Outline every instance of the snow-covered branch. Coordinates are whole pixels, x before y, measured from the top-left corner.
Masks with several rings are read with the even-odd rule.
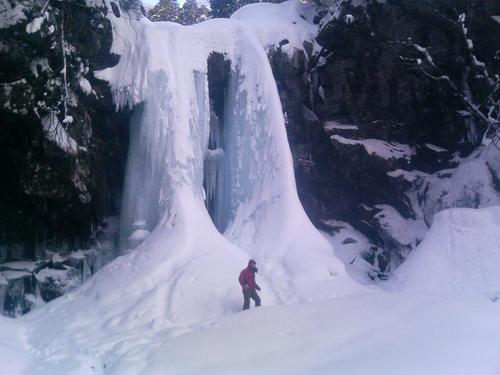
[[[442,17],[447,17],[449,22],[446,24],[454,26],[455,34],[461,38],[463,58],[457,61],[462,75],[457,75],[448,64],[440,64],[430,48],[417,44],[410,39],[399,42],[409,48],[409,56],[401,56],[402,61],[413,64],[415,69],[428,78],[445,86],[462,102],[464,109],[457,112],[464,117],[464,121],[467,127],[467,138],[471,143],[476,144],[482,139],[483,143],[490,143],[497,144],[500,137],[500,97],[499,93],[500,81],[499,76],[491,73],[487,65],[477,58],[474,47],[474,43],[469,34],[466,23],[466,13],[461,13],[454,19],[447,16],[434,9]],[[483,129],[482,137],[477,134],[478,129]],[[415,58],[415,52],[419,57]]]
[[[67,73],[66,50],[66,45],[64,37],[64,19],[62,19],[61,22],[61,46],[63,62],[63,68],[61,71],[63,77],[64,91],[63,99],[64,107],[64,118],[63,122],[65,123],[69,122],[73,122],[71,121],[66,120],[69,119],[67,112],[68,87],[67,78]]]

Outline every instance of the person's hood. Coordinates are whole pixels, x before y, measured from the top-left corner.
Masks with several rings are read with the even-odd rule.
[[[256,264],[255,260],[251,259],[250,259],[248,263],[247,269],[248,268],[249,270],[253,270],[252,269]]]

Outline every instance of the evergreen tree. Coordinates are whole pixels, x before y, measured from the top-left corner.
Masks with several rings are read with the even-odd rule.
[[[177,0],[160,0],[160,2],[153,8],[148,12],[149,18],[153,21],[160,21],[179,22],[180,14],[180,8],[178,4]]]
[[[198,23],[210,18],[210,12],[208,8],[204,5],[198,6],[196,0],[186,0],[183,5],[180,12],[179,23],[186,25],[190,25]]]
[[[186,0],[181,8],[179,6],[176,0],[160,0],[159,4],[150,10],[148,14],[150,19],[153,21],[165,21],[176,22],[185,25],[190,25],[201,22],[210,18],[210,10],[204,5],[199,6],[196,0]]]

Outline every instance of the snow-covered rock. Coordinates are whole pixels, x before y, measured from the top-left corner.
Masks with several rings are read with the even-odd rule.
[[[109,250],[104,243],[101,249],[81,250],[64,255],[48,251],[43,261],[20,261],[8,262],[0,264],[0,314],[11,316],[21,315],[72,290],[83,283],[105,263],[110,260],[108,254],[106,259],[102,259]]]
[[[41,298],[45,301],[50,301],[73,289],[81,284],[81,276],[79,271],[75,268],[63,265],[63,266],[56,268],[45,268],[36,273],[35,275]]]
[[[330,138],[334,141],[345,145],[362,146],[367,153],[385,159],[403,159],[410,161],[411,157],[416,153],[410,146],[394,142],[388,142],[376,139],[354,139],[348,138],[338,135],[332,135]]]
[[[423,219],[415,218],[405,218],[393,207],[389,205],[382,204],[374,206],[379,212],[374,215],[374,220],[378,228],[380,235],[384,241],[384,248],[391,250],[400,258],[398,260],[395,255],[392,259],[392,265],[391,269],[395,269],[420,242],[424,238],[428,228]]]
[[[457,207],[469,207],[476,208],[500,205],[500,193],[497,186],[500,173],[500,150],[491,145],[486,148],[481,148],[467,158],[461,160],[456,168],[440,171],[427,179],[428,183],[424,188],[424,203],[423,207],[426,221],[431,224],[435,214],[443,209]]]

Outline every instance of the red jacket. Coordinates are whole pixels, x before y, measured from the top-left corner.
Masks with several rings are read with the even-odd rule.
[[[243,289],[243,290],[254,291],[259,288],[255,281],[255,270],[254,272],[253,267],[256,263],[252,260],[250,260],[248,265],[247,268],[243,269],[240,274],[239,279],[239,281]]]

